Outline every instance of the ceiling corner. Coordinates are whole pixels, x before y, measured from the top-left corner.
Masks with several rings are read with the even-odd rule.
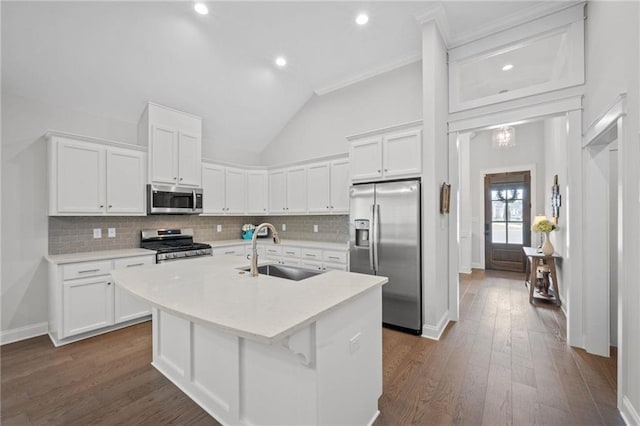
[[[416,16],[416,20],[421,27],[432,22],[436,25],[447,48],[450,46],[452,37],[452,31],[448,20],[447,15],[442,3],[438,3],[438,4],[424,12]]]

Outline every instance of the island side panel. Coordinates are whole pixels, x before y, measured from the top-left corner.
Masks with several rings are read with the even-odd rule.
[[[355,424],[362,425],[371,424],[379,414],[378,400],[382,393],[382,307],[381,286],[367,291],[364,295],[340,307],[319,319],[316,324],[316,334],[317,350],[316,357],[318,380],[318,424],[323,425]]]
[[[152,313],[153,329],[153,366],[169,379],[179,388],[213,417],[226,424],[239,424],[239,338],[230,334],[222,333],[154,308]]]

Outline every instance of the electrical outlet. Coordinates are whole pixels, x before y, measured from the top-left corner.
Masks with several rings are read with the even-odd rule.
[[[283,223],[281,229],[282,227],[282,231],[286,231],[286,224]]]
[[[313,232],[316,233],[318,232],[318,226],[319,225],[315,224],[313,226]]]
[[[222,225],[220,224],[218,224],[216,228],[216,230],[218,233],[222,232]]]
[[[356,352],[360,349],[360,342],[361,334],[359,331],[357,334],[352,337],[349,341],[349,346],[350,354],[354,354]]]
[[[94,228],[93,231],[93,237],[94,239],[98,239],[102,238],[102,233],[100,228]]]
[[[108,228],[108,238],[115,238],[116,236],[116,228]]]

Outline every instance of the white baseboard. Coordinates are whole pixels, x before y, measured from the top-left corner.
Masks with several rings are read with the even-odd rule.
[[[460,268],[458,272],[462,274],[470,274],[472,273],[472,269],[471,268],[469,269],[464,269]]]
[[[623,419],[628,426],[640,426],[640,416],[637,411],[633,406],[633,405],[625,395],[622,400],[621,415]]]
[[[422,337],[434,340],[439,340],[449,321],[449,311],[447,310],[440,319],[435,326],[423,324]]]
[[[472,269],[480,269],[484,270],[485,269],[484,265],[483,265],[480,263],[472,263]]]
[[[44,335],[48,333],[48,322],[39,323],[3,331],[0,332],[0,345],[3,345],[39,336]]]

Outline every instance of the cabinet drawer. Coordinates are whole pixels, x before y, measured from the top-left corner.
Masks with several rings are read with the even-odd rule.
[[[263,246],[258,246],[257,248],[258,256],[260,257],[264,257],[265,255],[265,247]],[[252,254],[252,247],[251,245],[247,245],[246,247],[245,245],[245,256],[251,256]]]
[[[231,246],[214,248],[213,251],[213,255],[216,256],[223,255],[244,256],[245,252],[245,248],[243,244],[242,246]]]
[[[301,249],[296,247],[284,247],[282,250],[282,256],[285,257],[295,257],[299,258],[301,253]]]
[[[63,266],[63,278],[64,280],[104,275],[109,274],[112,269],[112,263],[110,259],[105,261],[89,262],[85,262],[66,265]]]
[[[317,249],[313,249],[303,248],[301,251],[301,257],[302,259],[311,260],[316,260],[321,261],[322,259],[322,251]]]
[[[281,256],[282,254],[282,247],[277,245],[273,245],[275,246],[267,246],[266,249],[266,254],[269,255]]]
[[[150,256],[145,256],[135,257],[116,259],[114,261],[114,269],[121,269],[135,267],[150,265],[155,263],[154,255]]]
[[[346,264],[334,263],[325,262],[323,265],[323,269],[327,271],[331,270],[346,271],[347,271],[347,266]]]
[[[347,262],[347,252],[345,251],[338,251],[324,250],[323,255],[323,259],[325,262],[340,263],[346,264]]]
[[[322,262],[310,260],[302,259],[300,262],[300,267],[307,269],[319,271],[323,270],[322,269]]]
[[[283,257],[281,263],[282,265],[289,266],[300,266],[300,259],[290,258]]]

